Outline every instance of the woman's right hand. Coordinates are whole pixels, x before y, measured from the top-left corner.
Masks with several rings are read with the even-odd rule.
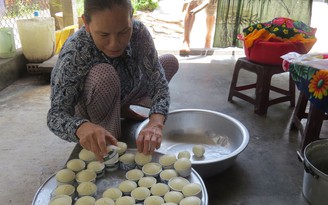
[[[117,139],[109,132],[102,127],[93,123],[89,122],[84,122],[86,123],[81,124],[79,128],[77,129],[76,134],[82,147],[90,151],[94,152],[98,160],[102,162],[103,161],[103,157],[107,154],[107,145],[109,144],[113,145],[117,145]]]

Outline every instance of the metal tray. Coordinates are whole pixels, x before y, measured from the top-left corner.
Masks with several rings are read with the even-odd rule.
[[[96,198],[97,199],[102,197],[102,193],[107,189],[111,187],[118,187],[119,183],[125,180],[125,175],[126,171],[120,170],[112,172],[105,172],[104,176],[96,181],[97,189],[98,187]],[[40,187],[35,195],[33,200],[32,205],[46,205],[49,203],[51,194],[56,187],[56,183],[55,174],[51,175]],[[202,189],[202,205],[208,205],[208,196],[206,188],[204,183],[202,179],[198,173],[193,169],[192,170],[191,175],[187,179],[191,182],[197,183],[201,185]],[[163,154],[156,152],[153,155],[152,161],[158,162],[159,158]],[[127,152],[135,153],[137,149],[128,149]]]

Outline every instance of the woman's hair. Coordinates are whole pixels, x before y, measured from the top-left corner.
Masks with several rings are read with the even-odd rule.
[[[131,15],[132,18],[133,14],[133,7],[131,1],[132,0],[84,0],[84,16],[87,23],[90,23],[91,21],[91,17],[93,14],[94,13],[98,11],[103,11],[107,9],[111,10],[114,6],[118,6],[130,9]]]

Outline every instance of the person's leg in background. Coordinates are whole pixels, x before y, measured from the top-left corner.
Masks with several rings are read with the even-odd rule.
[[[212,33],[214,28],[215,22],[215,16],[213,15],[211,15],[206,17],[206,29],[207,27],[205,42],[205,48],[211,48],[212,46]]]
[[[180,52],[190,52],[190,34],[192,30],[193,25],[195,20],[195,15],[191,14],[191,10],[198,6],[198,4],[196,0],[191,0],[188,4],[184,20],[184,27],[183,42],[182,49],[181,47]]]
[[[206,28],[207,28],[205,40],[205,48],[211,48],[212,46],[212,36],[215,24],[217,8],[217,0],[211,0],[209,4],[206,8],[205,10],[206,12]]]

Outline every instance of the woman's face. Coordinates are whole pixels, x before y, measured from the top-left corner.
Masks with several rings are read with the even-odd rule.
[[[117,6],[114,6],[111,10],[107,9],[105,10],[96,12],[92,14],[90,23],[88,25],[84,19],[84,22],[87,30],[91,35],[98,49],[105,53],[109,57],[113,58],[118,57],[122,55],[130,40],[132,33],[132,20],[129,9]]]

